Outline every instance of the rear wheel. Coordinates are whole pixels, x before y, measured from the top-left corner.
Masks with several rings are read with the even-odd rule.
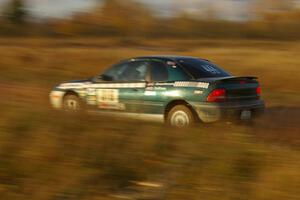
[[[172,126],[181,128],[188,127],[194,124],[195,122],[195,118],[192,112],[187,106],[181,105],[176,105],[178,106],[174,106],[170,111],[167,116],[167,124],[171,125]]]
[[[63,106],[64,110],[69,111],[76,112],[82,110],[83,105],[82,104],[81,100],[78,96],[71,94],[69,94],[65,96],[63,102]]]

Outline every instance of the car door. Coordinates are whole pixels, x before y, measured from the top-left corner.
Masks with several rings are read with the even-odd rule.
[[[112,111],[117,111],[135,113],[141,113],[142,99],[145,91],[146,83],[146,78],[148,71],[148,66],[147,62],[141,61],[128,61],[116,65],[111,68],[102,75],[100,79],[94,82],[89,89],[87,93],[93,96],[95,101],[94,104],[99,110]]]
[[[177,66],[175,62],[170,62],[172,61],[167,62],[155,60],[149,62],[150,67],[149,68],[150,79],[145,90],[144,96],[143,101],[144,99],[144,106],[143,108],[145,113],[154,114],[163,114],[166,104],[174,99],[181,99],[182,97],[181,91],[178,90],[178,88],[174,87],[176,81],[181,81],[190,80],[191,77],[179,66]]]

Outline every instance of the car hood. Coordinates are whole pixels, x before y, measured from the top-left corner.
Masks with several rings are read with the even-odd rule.
[[[63,82],[66,83],[86,83],[91,82],[91,79],[83,79],[81,80],[74,80]]]
[[[92,83],[93,82],[89,79],[84,79],[82,80],[77,80],[67,81],[62,83],[55,87],[55,88],[60,89],[66,89],[79,88],[83,88]]]

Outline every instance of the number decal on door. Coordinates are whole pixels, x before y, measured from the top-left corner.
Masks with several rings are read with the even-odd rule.
[[[101,89],[97,90],[97,97],[98,103],[118,103],[119,101],[119,91],[115,89]]]
[[[118,110],[125,110],[125,104],[121,103],[119,103],[119,90],[115,89],[100,89],[98,90],[97,91],[97,104],[100,109]]]

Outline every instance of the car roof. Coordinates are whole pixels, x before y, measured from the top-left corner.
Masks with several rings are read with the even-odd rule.
[[[167,60],[177,61],[181,59],[198,59],[208,61],[208,60],[195,57],[187,56],[170,55],[154,55],[150,56],[147,56],[137,57],[129,59],[129,60],[133,60],[150,59]]]

